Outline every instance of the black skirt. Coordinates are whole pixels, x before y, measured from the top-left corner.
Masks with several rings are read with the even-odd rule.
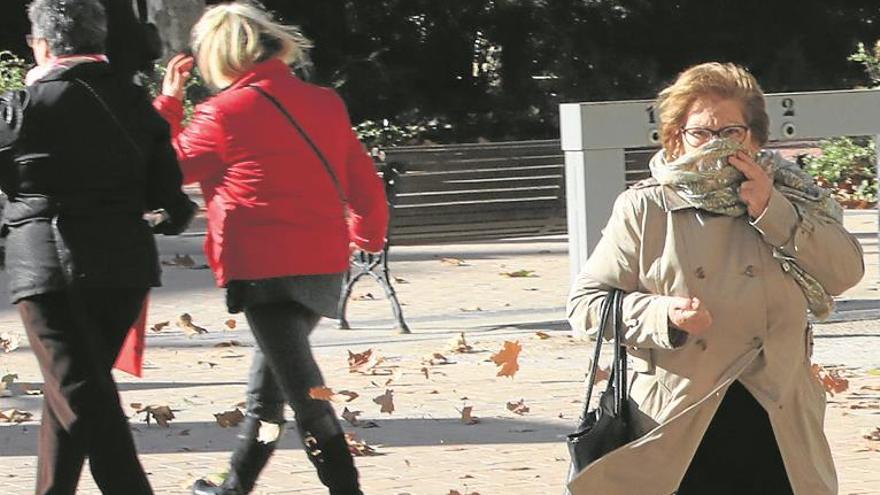
[[[226,302],[229,313],[238,313],[256,305],[289,301],[295,301],[322,316],[332,318],[338,318],[338,305],[341,293],[344,272],[335,274],[301,275],[279,277],[255,280],[233,280],[227,283]]]
[[[717,412],[709,426],[679,488],[678,495],[794,495],[789,481],[767,413],[739,381],[735,381],[729,388]]]

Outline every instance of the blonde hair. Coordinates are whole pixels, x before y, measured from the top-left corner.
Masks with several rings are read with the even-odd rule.
[[[272,58],[279,58],[289,65],[305,69],[311,64],[308,54],[313,45],[295,26],[285,25],[275,21],[270,14],[255,4],[248,2],[231,2],[215,5],[207,10],[192,29],[192,46],[201,74],[207,83],[216,88],[224,87],[252,68],[256,64]]]
[[[677,153],[681,146],[681,130],[694,103],[698,98],[713,97],[738,101],[742,107],[746,124],[750,130],[752,140],[760,146],[766,145],[769,135],[769,118],[766,111],[764,95],[755,78],[743,67],[730,63],[709,62],[691,67],[681,73],[673,84],[659,92],[657,103],[658,113],[661,121],[660,128],[661,142],[667,153]]]

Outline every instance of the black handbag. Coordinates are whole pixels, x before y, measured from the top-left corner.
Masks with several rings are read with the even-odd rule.
[[[614,288],[607,295],[600,309],[600,321],[583,410],[576,431],[567,436],[568,448],[572,459],[568,477],[569,482],[588,465],[609,452],[631,441],[633,437],[628,411],[627,366],[627,357],[626,348],[621,341],[622,309],[623,291]],[[597,409],[590,410],[590,401],[598,366],[602,343],[609,329],[613,332],[614,346],[614,356],[611,374],[606,388],[600,397]]]

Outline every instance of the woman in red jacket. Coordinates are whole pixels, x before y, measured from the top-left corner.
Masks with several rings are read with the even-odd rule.
[[[309,390],[324,383],[307,338],[322,316],[335,317],[343,274],[348,267],[350,241],[369,252],[382,250],[389,216],[383,189],[372,163],[352,129],[344,104],[334,91],[302,82],[288,66],[305,64],[310,43],[296,29],[275,23],[267,13],[250,4],[226,3],[209,8],[193,29],[193,47],[197,65],[207,82],[221,92],[198,107],[189,125],[181,128],[183,87],[194,61],[181,55],[170,60],[162,95],[154,103],[173,128],[173,142],[186,183],[200,182],[208,210],[208,231],[204,249],[219,286],[226,288],[229,312],[244,312],[258,344],[249,378],[246,417],[227,479],[219,488],[199,480],[192,489],[194,494],[243,494],[252,491],[258,474],[275,448],[283,423],[283,402],[290,404],[309,457],[332,495],[361,495],[357,473],[336,414],[328,402],[311,399]]]

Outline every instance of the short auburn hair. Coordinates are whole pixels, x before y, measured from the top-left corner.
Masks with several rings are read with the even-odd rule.
[[[307,69],[310,63],[308,53],[313,45],[296,27],[279,23],[267,12],[254,3],[238,1],[219,4],[208,9],[192,29],[192,48],[203,77],[208,84],[216,88],[221,88],[238,78],[257,64],[272,58],[279,58],[289,65]]]
[[[750,130],[752,138],[759,146],[765,145],[769,137],[769,117],[766,111],[764,95],[754,76],[741,66],[730,63],[709,62],[693,66],[680,73],[675,82],[661,91],[658,96],[657,105],[660,122],[660,135],[663,148],[668,152],[678,149],[681,145],[681,130],[694,103],[698,98],[713,97],[738,101],[742,107],[743,115]]]

